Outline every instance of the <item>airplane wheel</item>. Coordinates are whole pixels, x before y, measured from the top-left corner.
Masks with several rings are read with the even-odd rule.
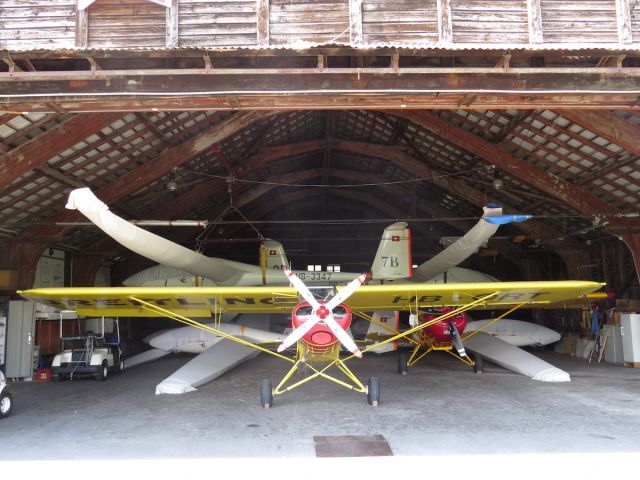
[[[407,375],[408,369],[408,365],[407,354],[404,352],[400,352],[398,356],[398,373],[402,374],[403,375]]]
[[[483,373],[484,367],[484,362],[483,357],[479,354],[473,354],[474,365],[473,368],[474,373]]]
[[[370,377],[368,381],[367,388],[367,400],[370,405],[377,407],[379,403],[380,393],[380,385],[378,377]]]
[[[269,409],[273,404],[273,393],[271,381],[268,379],[263,379],[261,383],[261,404],[264,409]]]
[[[5,390],[0,395],[0,419],[8,417],[12,413],[13,405],[13,398],[11,393]]]

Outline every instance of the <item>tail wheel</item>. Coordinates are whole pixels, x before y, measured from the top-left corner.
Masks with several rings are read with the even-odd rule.
[[[268,379],[263,379],[261,383],[261,390],[260,394],[261,398],[261,404],[264,409],[269,409],[273,404],[273,393],[271,381]]]
[[[379,403],[380,395],[380,385],[378,377],[370,377],[367,384],[367,400],[370,405],[377,407]]]
[[[106,360],[103,360],[102,364],[101,364],[99,372],[94,375],[94,378],[97,380],[103,381],[107,379],[108,373],[108,364]]]
[[[12,413],[13,407],[13,398],[11,393],[5,390],[0,395],[0,419],[8,417]]]
[[[407,375],[408,369],[408,365],[407,354],[404,352],[400,352],[398,356],[398,373],[403,375]]]
[[[473,371],[478,374],[483,373],[484,367],[484,362],[483,357],[479,354],[475,353],[474,355],[473,353],[473,358],[474,362]]]

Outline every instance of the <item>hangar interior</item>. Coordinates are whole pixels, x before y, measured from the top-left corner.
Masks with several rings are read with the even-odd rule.
[[[200,220],[201,226],[151,226],[154,233],[206,255],[258,265],[260,240],[270,238],[281,241],[294,268],[322,271],[369,271],[382,230],[396,220],[410,224],[414,265],[424,262],[475,225],[487,203],[500,204],[505,213],[531,213],[532,220],[501,226],[496,235],[461,265],[507,281],[572,279],[605,282],[609,308],[631,313],[640,307],[640,145],[639,95],[640,33],[637,2],[627,0],[577,1],[528,0],[510,1],[448,0],[385,2],[373,0],[307,1],[60,0],[41,2],[0,1],[0,86],[0,295],[7,301],[21,299],[15,291],[37,287],[113,286],[154,263],[122,247],[79,214],[64,208],[70,191],[88,186],[113,212],[128,220]],[[44,357],[60,350],[57,324],[38,321],[35,339]],[[148,334],[148,324],[126,322],[123,336]],[[566,328],[584,329],[579,310]]]

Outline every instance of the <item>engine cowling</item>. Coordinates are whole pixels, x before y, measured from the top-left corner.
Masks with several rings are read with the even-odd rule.
[[[450,343],[452,339],[451,334],[450,321],[454,324],[459,333],[462,334],[467,324],[468,319],[465,312],[461,312],[442,321],[439,321],[425,328],[421,332],[421,336],[428,337],[433,341],[437,343]],[[420,325],[429,322],[447,313],[450,313],[453,309],[449,307],[431,309],[419,316]]]
[[[301,339],[302,342],[314,351],[321,351],[328,350],[339,341],[329,327],[323,322],[319,320]],[[294,330],[312,317],[312,308],[310,304],[305,302],[297,305],[292,312],[292,323]],[[333,309],[333,318],[344,331],[350,326],[352,319],[351,310],[345,304],[341,304]],[[327,302],[318,302],[322,305]]]

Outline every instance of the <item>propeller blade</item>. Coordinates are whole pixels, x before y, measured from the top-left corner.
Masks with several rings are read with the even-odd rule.
[[[310,304],[314,311],[318,309],[320,306],[317,300],[310,291],[301,279],[298,277],[291,271],[285,267],[282,269],[289,279],[290,282],[305,300]]]
[[[455,347],[458,352],[458,354],[462,357],[466,356],[466,352],[459,332],[452,321],[449,322],[453,346]]]
[[[303,323],[298,327],[293,330],[283,341],[278,347],[276,351],[281,352],[302,338],[320,319],[318,316],[314,315],[312,318]]]
[[[353,280],[346,286],[342,289],[333,297],[327,302],[326,307],[331,311],[337,306],[342,303],[350,296],[363,284],[367,277],[367,274],[363,273],[362,275]]]
[[[359,349],[351,338],[341,326],[334,319],[332,313],[323,320],[342,344],[353,354],[359,358],[362,358],[362,354]]]

